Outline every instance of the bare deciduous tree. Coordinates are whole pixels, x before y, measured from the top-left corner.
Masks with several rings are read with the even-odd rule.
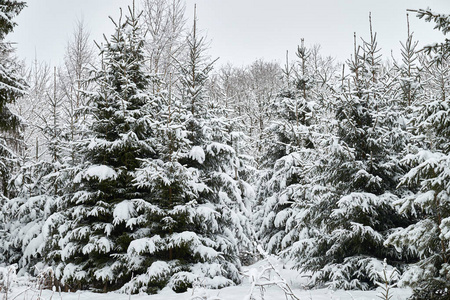
[[[58,76],[59,82],[59,87],[64,98],[62,102],[61,109],[63,110],[64,118],[67,122],[67,140],[74,141],[83,135],[83,131],[87,124],[86,115],[86,111],[89,105],[86,95],[92,88],[92,83],[88,79],[90,75],[90,70],[95,64],[95,59],[93,47],[90,39],[90,35],[83,20],[77,20],[71,40],[69,40],[67,45],[63,67],[60,68]],[[75,150],[70,147],[72,160],[76,159]]]
[[[174,73],[174,61],[181,57],[186,47],[185,39],[187,35],[185,13],[185,3],[181,0],[143,0],[142,2],[144,13],[144,25],[147,31],[147,41],[146,49],[149,60],[148,66],[150,71],[158,75],[162,82],[167,82],[175,77],[169,74]],[[159,81],[153,86],[154,92],[158,91],[161,87]]]
[[[42,120],[48,116],[46,105],[46,94],[50,87],[52,77],[50,66],[44,62],[39,62],[36,57],[34,61],[29,68],[24,68],[24,77],[30,86],[27,94],[17,100],[13,108],[23,119],[25,123],[25,127],[23,131],[23,136],[27,151],[23,155],[23,159],[27,159],[33,156],[36,160],[41,158],[45,151],[45,148],[43,140],[43,134],[42,130],[44,126]]]

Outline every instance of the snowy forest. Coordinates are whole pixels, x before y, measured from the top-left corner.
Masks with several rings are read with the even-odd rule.
[[[270,258],[283,262],[282,269],[297,270],[305,279],[302,289],[359,290],[381,293],[381,299],[391,299],[391,289],[409,289],[408,299],[450,299],[450,39],[420,48],[409,25],[403,41],[399,41],[401,60],[381,56],[376,31],[368,15],[369,36],[354,36],[354,52],[343,64],[301,38],[296,53],[286,53],[286,63],[257,60],[248,66],[219,65],[208,53],[208,41],[196,24],[201,16],[188,23],[183,0],[142,0],[120,9],[120,18],[111,20],[115,31],[104,34],[104,40],[92,42],[86,24],[78,22],[67,44],[64,63],[54,68],[37,59],[27,65],[14,55],[15,46],[6,37],[17,25],[14,19],[27,4],[20,0],[0,0],[0,294],[8,295],[11,273],[32,279],[47,274],[53,281],[45,287],[65,292],[87,290],[100,293],[153,294],[169,289],[180,294],[198,287],[220,289],[241,284],[251,276],[253,289],[271,284],[280,286],[283,292],[279,299],[297,299],[289,285],[297,279],[283,280]],[[412,8],[405,20],[416,17],[435,24],[435,30],[450,33],[450,15],[428,9]],[[264,276],[242,270],[265,261],[267,270],[280,277],[261,283]],[[254,292],[244,299],[264,299],[262,294]],[[222,299],[188,296],[181,299]]]

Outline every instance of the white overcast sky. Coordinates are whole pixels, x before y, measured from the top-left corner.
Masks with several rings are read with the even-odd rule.
[[[262,58],[266,60],[283,62],[286,50],[294,52],[301,39],[305,38],[306,45],[321,44],[323,55],[331,55],[342,61],[348,58],[353,48],[353,32],[362,37],[368,38],[369,31],[368,16],[371,11],[373,28],[378,34],[378,42],[385,55],[389,55],[392,49],[397,57],[400,49],[399,41],[406,40],[406,8],[414,9],[431,7],[434,11],[450,14],[450,0],[186,0],[187,18],[192,19],[194,3],[197,4],[198,25],[211,41],[209,54],[213,57],[220,57],[219,65],[230,62],[236,65],[248,64],[257,59]],[[30,62],[35,56],[52,64],[57,64],[62,60],[67,42],[72,34],[76,19],[83,19],[91,33],[92,40],[103,41],[102,34],[111,35],[113,26],[107,16],[118,17],[120,7],[126,8],[133,0],[28,0],[28,7],[15,19],[18,24],[14,33],[10,34],[9,40],[17,42],[17,56]],[[410,18],[411,28],[421,45],[444,40],[445,36],[423,20],[419,20],[412,14]]]

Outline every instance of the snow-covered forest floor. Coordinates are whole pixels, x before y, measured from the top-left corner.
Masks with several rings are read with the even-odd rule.
[[[283,290],[283,284],[279,283],[284,281],[298,300],[373,300],[382,298],[383,289],[379,288],[371,291],[355,291],[333,290],[325,288],[319,289],[306,289],[308,275],[293,269],[279,260],[271,259],[273,268],[264,260],[242,269],[243,280],[240,285],[228,287],[221,289],[205,289],[200,285],[190,289],[184,293],[176,293],[168,286],[157,294],[151,295],[145,294],[129,295],[115,292],[103,293],[96,293],[89,291],[62,292],[39,288],[35,278],[31,279],[25,276],[19,276],[14,279],[7,297],[5,293],[0,293],[1,299],[16,300],[32,300],[36,299],[45,300],[125,300],[129,299],[136,300],[146,299],[151,300],[254,300],[274,300],[283,299],[292,300],[297,299],[286,294]],[[389,291],[390,300],[406,300],[411,294],[411,290],[402,288],[394,288]],[[270,273],[270,278],[259,277],[263,270],[270,268],[270,272],[264,272],[265,276]],[[280,284],[268,284],[268,278],[272,283],[277,282]],[[281,278],[276,275],[278,271]]]

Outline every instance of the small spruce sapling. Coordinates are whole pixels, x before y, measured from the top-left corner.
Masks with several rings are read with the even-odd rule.
[[[383,265],[383,269],[381,274],[379,274],[380,278],[381,281],[375,281],[376,285],[380,288],[380,291],[378,295],[377,295],[380,299],[385,300],[389,300],[393,298],[392,289],[397,286],[397,282],[399,278],[399,271],[395,268],[390,268],[389,269],[385,258]]]

